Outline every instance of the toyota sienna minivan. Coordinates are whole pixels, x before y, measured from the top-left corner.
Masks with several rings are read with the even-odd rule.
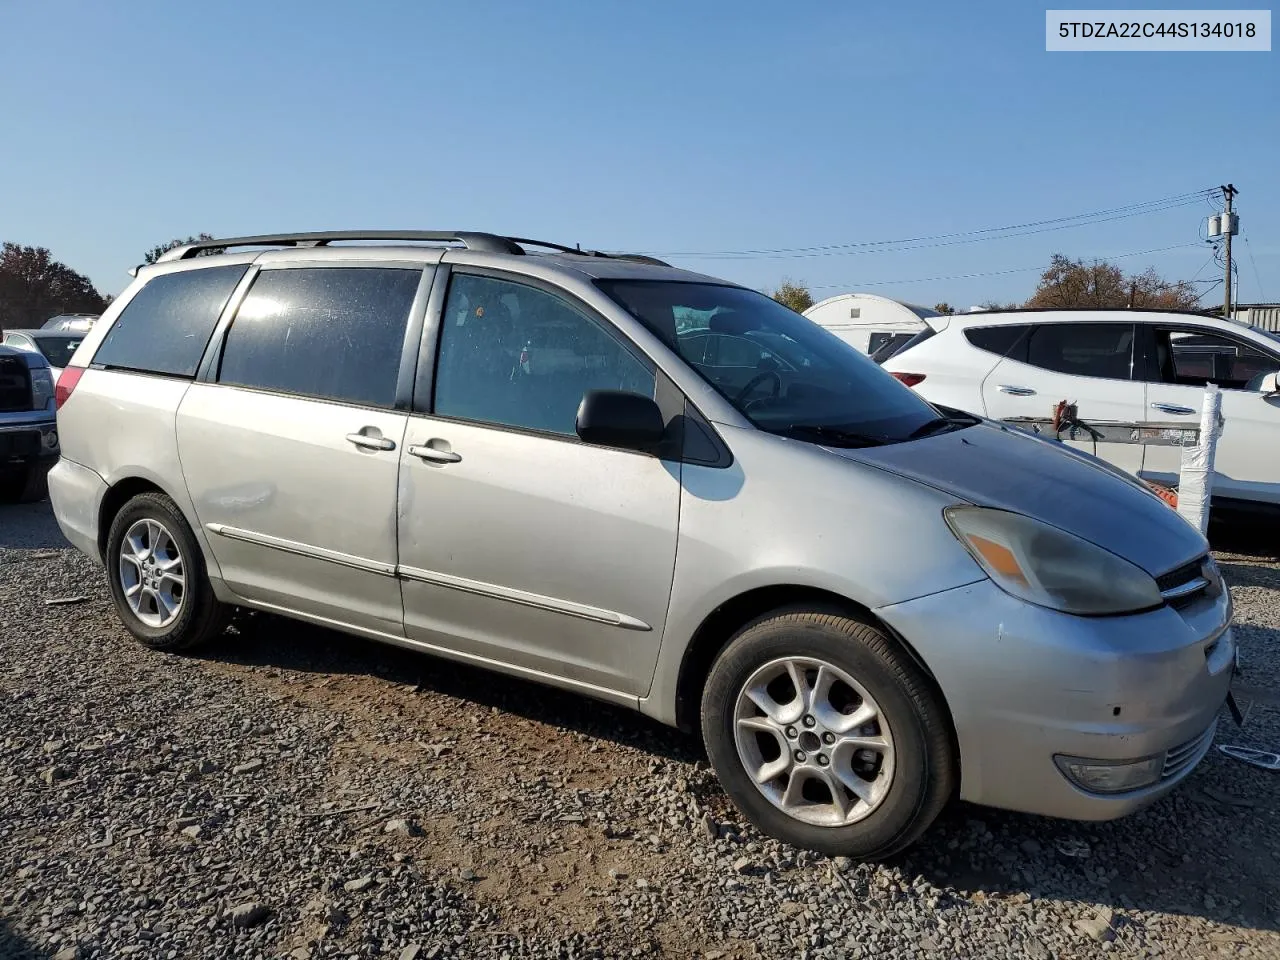
[[[610,255],[480,233],[364,232],[233,238],[179,247],[145,268],[88,333],[55,387],[62,455],[48,481],[59,526],[77,547],[102,563],[122,623],[155,650],[183,650],[217,637],[234,607],[265,611],[582,692],[700,734],[726,792],[761,831],[804,848],[877,859],[913,843],[950,798],[1062,818],[1113,819],[1145,805],[1185,779],[1209,749],[1235,664],[1230,598],[1201,534],[1135,481],[1086,454],[924,400],[852,347],[760,293],[640,256]],[[553,341],[574,362],[530,363],[527,345]]]

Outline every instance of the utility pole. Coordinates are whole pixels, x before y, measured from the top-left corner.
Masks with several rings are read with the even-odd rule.
[[[1224,196],[1225,206],[1222,227],[1225,246],[1224,319],[1231,319],[1232,295],[1232,274],[1231,253],[1232,235],[1238,230],[1232,209],[1233,198],[1238,192],[1231,183],[1221,187]]]

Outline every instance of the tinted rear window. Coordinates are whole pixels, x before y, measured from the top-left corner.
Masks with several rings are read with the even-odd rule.
[[[134,296],[112,326],[92,360],[96,364],[175,376],[193,376],[219,316],[235,287],[248,269],[247,265],[231,265],[166,274],[153,278]]]
[[[978,327],[965,330],[965,336],[972,345],[980,349],[1005,357],[1021,360],[1026,360],[1026,339],[1024,335],[1028,329],[1028,325],[1019,324],[987,327]]]
[[[42,335],[35,338],[36,345],[52,366],[61,368],[66,367],[83,339],[83,335],[68,335],[64,336]]]
[[[227,333],[218,380],[223,383],[379,407],[393,406],[409,313],[422,275],[422,269],[351,267],[265,270],[256,278]]]
[[[1038,326],[1030,337],[1027,362],[1040,368],[1077,376],[1124,380],[1129,380],[1133,345],[1133,325],[1129,323],[1057,323]]]

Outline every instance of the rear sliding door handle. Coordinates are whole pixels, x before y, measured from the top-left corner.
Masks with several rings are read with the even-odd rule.
[[[1031,396],[1035,395],[1036,391],[1030,388],[1019,386],[1002,384],[998,386],[998,391],[1015,396]]]
[[[1192,408],[1180,405],[1158,402],[1151,403],[1152,408],[1168,414],[1181,416],[1194,415],[1199,412]]]
[[[427,445],[409,445],[408,453],[423,460],[438,463],[454,463],[462,461],[461,455],[450,450],[440,449]]]
[[[396,444],[391,439],[379,436],[373,436],[362,433],[350,433],[346,435],[346,440],[356,446],[364,449],[386,451],[395,450]]]

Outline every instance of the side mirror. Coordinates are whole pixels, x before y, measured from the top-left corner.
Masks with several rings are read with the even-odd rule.
[[[1259,391],[1264,395],[1270,396],[1280,393],[1280,372],[1273,372],[1265,375],[1261,380],[1259,386]]]
[[[578,409],[576,419],[576,431],[581,440],[589,444],[615,447],[646,452],[652,452],[665,436],[665,424],[659,407],[652,398],[631,392],[607,390],[595,390],[585,393]]]

